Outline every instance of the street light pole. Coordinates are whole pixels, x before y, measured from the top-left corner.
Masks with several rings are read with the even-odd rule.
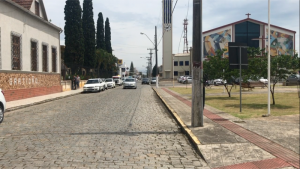
[[[270,48],[270,35],[271,37],[270,32],[270,0],[268,0],[268,112],[267,116],[270,116],[270,81],[271,83],[270,78],[270,51],[271,53]]]

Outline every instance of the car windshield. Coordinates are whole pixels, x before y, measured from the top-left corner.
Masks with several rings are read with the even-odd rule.
[[[112,78],[108,78],[110,79],[106,79],[106,82],[112,82]]]
[[[87,84],[91,84],[98,83],[100,82],[97,80],[89,80],[85,83]]]
[[[156,77],[153,77],[152,80],[156,80]]]
[[[149,81],[148,80],[147,78],[145,78],[141,80],[145,81]]]
[[[134,82],[136,80],[132,79],[126,79],[125,82]]]
[[[120,77],[113,77],[113,79],[120,79]]]

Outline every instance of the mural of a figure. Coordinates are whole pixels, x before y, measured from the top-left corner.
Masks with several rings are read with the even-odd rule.
[[[210,56],[214,56],[215,55],[217,50],[227,49],[226,53],[225,51],[224,53],[224,57],[228,57],[228,42],[231,42],[231,29],[227,29],[227,30],[220,31],[220,32],[209,35],[204,37],[204,57]]]
[[[293,36],[287,34],[281,33],[277,31],[271,30],[271,34],[270,38],[271,44],[270,48],[271,52],[270,54],[271,56],[282,55],[293,55],[294,51],[294,47],[293,49],[294,44],[293,40]],[[267,38],[268,36],[268,28],[267,30]],[[266,41],[267,43],[267,40]]]

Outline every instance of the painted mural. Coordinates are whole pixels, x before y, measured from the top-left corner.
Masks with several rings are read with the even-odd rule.
[[[228,46],[228,42],[231,42],[231,29],[227,29],[227,30],[220,31],[220,32],[209,35],[204,37],[204,57],[210,56],[214,56],[215,55],[217,50],[227,49],[227,50],[224,54],[224,57],[228,57]]]
[[[282,55],[293,55],[294,50],[293,45],[294,47],[294,37],[291,35],[286,34],[278,32],[278,31],[271,30],[271,34],[270,38],[271,44],[270,48],[271,52],[270,54],[271,56]],[[268,28],[267,30],[267,37],[268,39]],[[266,45],[266,49],[268,49],[267,47]],[[265,40],[267,41],[269,40]]]

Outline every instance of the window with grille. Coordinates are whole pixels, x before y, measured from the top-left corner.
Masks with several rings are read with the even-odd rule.
[[[47,45],[42,45],[42,55],[43,53],[42,58],[42,68],[43,72],[48,72],[48,62],[47,49]]]
[[[31,41],[31,71],[38,71],[37,56],[37,42]]]
[[[21,38],[20,36],[12,35],[12,70],[21,70]]]
[[[57,72],[57,59],[56,61],[57,56],[55,55],[57,55],[56,50],[56,48],[52,48],[52,72]]]
[[[181,61],[179,62],[180,66],[183,66],[183,61]]]
[[[178,76],[178,71],[174,71],[174,76]]]
[[[185,61],[185,66],[189,66],[189,61]]]
[[[40,16],[40,14],[39,3],[37,2],[35,2],[35,14],[39,16]]]
[[[178,66],[178,61],[174,61],[174,66]]]

